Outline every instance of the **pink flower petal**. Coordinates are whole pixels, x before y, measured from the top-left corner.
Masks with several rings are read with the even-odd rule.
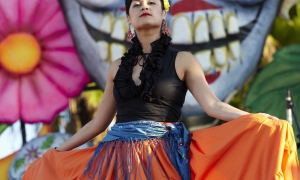
[[[11,77],[6,74],[1,68],[0,70],[0,123],[7,123],[11,124],[15,122],[19,119],[19,113],[20,115],[19,109],[20,105],[19,104],[19,79],[15,77]]]
[[[50,52],[45,51],[42,59],[40,68],[47,77],[49,79],[58,86],[58,87],[66,96],[70,97],[74,97],[80,94],[85,85],[90,81],[85,69],[83,67],[75,51],[69,51],[65,52],[59,51],[48,51]]]
[[[61,13],[61,9],[59,4],[57,0],[19,0],[20,5],[20,12],[21,16],[20,23],[21,26],[28,26],[32,29],[33,33],[35,33],[39,31],[44,25],[54,17],[56,13]]]
[[[20,16],[19,25],[20,26],[24,29],[30,32],[38,31],[32,28],[33,25],[38,25],[34,23],[41,23],[35,18],[40,18],[40,16],[43,16],[43,12],[45,11],[45,7],[44,9],[43,6],[47,5],[47,1],[46,3],[40,0],[29,0],[23,1],[25,0],[20,0],[19,3],[19,7],[23,7],[19,9]]]
[[[34,123],[38,122],[51,123],[56,115],[63,110],[67,108],[68,104],[68,98],[62,94],[55,84],[51,83],[47,78],[40,70],[36,69],[33,73],[22,77],[21,79],[20,88],[21,112],[21,118],[24,122],[29,123]]]
[[[18,0],[13,0],[3,1],[4,0],[0,1],[0,17],[1,27],[0,31],[3,32],[4,29],[8,29],[11,31],[16,31],[18,26],[19,19],[19,15],[18,8],[19,7]]]
[[[41,41],[43,41],[43,39],[52,38],[57,38],[67,33],[71,33],[70,32],[64,18],[64,16],[62,12],[61,12],[54,14],[54,18],[53,16],[50,21],[49,21],[41,28],[37,34],[37,36],[41,38]]]
[[[73,41],[71,36],[72,35],[68,33],[63,35],[59,37],[54,37],[46,39],[41,42],[43,51],[44,50],[63,50],[63,51],[71,49],[72,51],[74,47]]]
[[[0,41],[1,41],[5,38],[8,33],[8,30],[6,25],[7,25],[6,19],[3,15],[2,17],[2,12],[0,7]]]
[[[1,14],[3,13],[0,7],[0,42],[9,34],[9,30],[7,26],[7,21],[6,17]]]

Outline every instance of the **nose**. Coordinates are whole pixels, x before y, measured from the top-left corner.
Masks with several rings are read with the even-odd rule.
[[[148,10],[149,9],[148,0],[144,0],[142,4],[142,10]]]

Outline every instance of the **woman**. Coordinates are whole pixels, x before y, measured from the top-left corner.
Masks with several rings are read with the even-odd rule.
[[[294,179],[298,177],[298,162],[294,138],[291,126],[287,123],[267,114],[261,114],[251,115],[218,100],[211,90],[205,79],[202,68],[194,56],[189,53],[179,51],[170,47],[171,40],[165,23],[166,13],[169,7],[168,0],[126,0],[126,10],[128,23],[135,29],[135,35],[129,30],[127,39],[133,42],[132,46],[122,58],[115,61],[110,67],[106,87],[96,117],[86,125],[71,138],[58,148],[49,151],[31,165],[22,179],[159,179],[185,179],[264,179]],[[208,115],[230,122],[220,126],[194,132],[190,134],[179,120],[181,116],[181,109],[188,88],[195,98]],[[106,129],[117,111],[117,122],[108,133],[103,142],[97,146],[81,150],[71,150],[88,141]]]

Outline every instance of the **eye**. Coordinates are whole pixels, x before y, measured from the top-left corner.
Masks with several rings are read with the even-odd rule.
[[[149,4],[151,5],[155,5],[156,3],[152,1],[150,1]]]
[[[133,5],[133,7],[137,7],[141,5],[138,3],[137,3]]]

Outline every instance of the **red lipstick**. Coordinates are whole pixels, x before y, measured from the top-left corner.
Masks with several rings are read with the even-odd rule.
[[[144,13],[139,17],[147,16],[151,16],[152,15],[148,13]]]

